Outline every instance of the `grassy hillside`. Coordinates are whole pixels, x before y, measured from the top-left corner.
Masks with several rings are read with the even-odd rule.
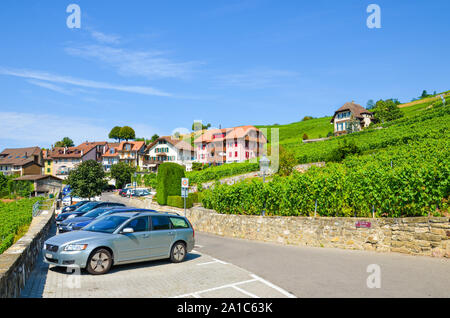
[[[314,139],[324,137],[333,132],[333,126],[330,122],[332,117],[321,117],[323,118],[312,119],[304,121],[292,123],[287,125],[255,126],[260,129],[265,127],[267,130],[267,134],[270,141],[271,139],[271,128],[279,128],[279,136],[280,144],[300,142],[302,141],[302,136],[306,133],[310,139]]]

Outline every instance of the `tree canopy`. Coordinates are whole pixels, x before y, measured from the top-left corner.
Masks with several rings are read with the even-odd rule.
[[[120,126],[115,126],[110,132],[108,137],[111,139],[114,139],[119,141],[120,143],[121,139],[122,139],[120,134],[121,128]]]
[[[73,190],[71,195],[77,196],[83,198],[91,198],[100,195],[106,184],[105,178],[105,174],[103,170],[102,165],[94,160],[90,160],[83,162],[75,169],[70,172],[68,177],[67,182]]]
[[[55,144],[55,147],[74,147],[74,143],[73,140],[68,137],[64,137],[61,141],[57,141]]]
[[[400,109],[395,101],[391,99],[385,101],[381,100],[377,101],[377,102],[374,109],[373,108],[374,118],[376,122],[386,122],[394,120],[400,118],[404,116],[403,112]]]
[[[135,168],[131,167],[131,166],[123,162],[121,162],[118,164],[112,165],[111,170],[111,176],[116,182],[116,188],[120,189],[124,187],[126,184],[131,183],[132,175],[136,172]]]
[[[128,126],[125,126],[120,129],[120,137],[121,139],[125,139],[127,141],[131,139],[135,139],[136,137],[134,129]]]

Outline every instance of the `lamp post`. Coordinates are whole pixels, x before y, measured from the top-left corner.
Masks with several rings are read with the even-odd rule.
[[[265,176],[269,169],[270,161],[264,154],[263,156],[260,160],[260,171],[263,176],[263,185],[265,182]],[[266,204],[266,200],[264,200],[264,208],[262,212],[262,216],[265,216]]]

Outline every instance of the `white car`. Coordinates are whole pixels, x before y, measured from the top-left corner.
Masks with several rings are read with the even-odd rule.
[[[90,199],[86,198],[72,197],[72,201],[71,198],[71,196],[65,196],[62,201],[62,205],[63,207],[71,205],[71,200],[72,202],[72,204],[82,201],[87,201]],[[98,195],[97,197],[91,198],[91,201],[100,201],[100,197]]]

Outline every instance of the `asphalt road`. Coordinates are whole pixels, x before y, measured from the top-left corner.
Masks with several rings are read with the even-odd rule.
[[[450,260],[390,253],[381,253],[335,249],[288,246],[222,237],[203,233],[196,233],[197,250],[250,271],[261,277],[270,281],[298,297],[386,297],[390,298],[399,297],[450,297]],[[380,270],[380,288],[368,288],[367,279],[373,272],[367,272],[368,266],[372,264],[378,265]]]
[[[446,297],[450,297],[450,260],[419,256],[413,256],[394,253],[382,253],[323,248],[289,246],[222,237],[196,232],[196,250],[211,256],[236,265],[269,281],[298,297]],[[370,282],[380,282],[380,288],[369,288],[367,283],[369,276],[373,277],[372,265],[379,269],[379,280]],[[104,199],[114,200],[113,195],[107,195]]]

